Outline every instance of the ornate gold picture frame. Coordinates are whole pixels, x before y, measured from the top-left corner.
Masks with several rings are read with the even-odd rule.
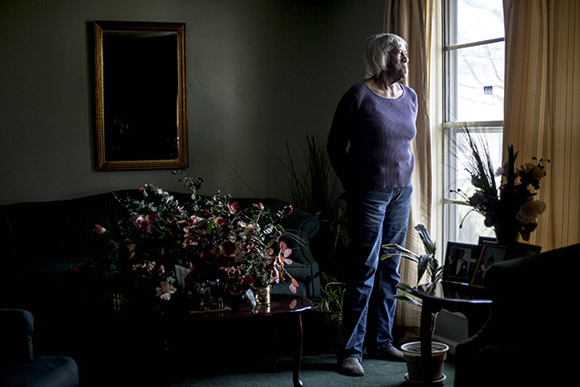
[[[176,23],[94,21],[95,90],[96,110],[96,153],[97,169],[101,171],[114,170],[172,169],[188,167],[185,23]]]

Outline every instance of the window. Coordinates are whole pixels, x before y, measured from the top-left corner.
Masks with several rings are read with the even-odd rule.
[[[450,191],[458,188],[465,192],[471,188],[469,175],[465,171],[464,163],[466,159],[461,149],[466,137],[460,129],[466,125],[487,143],[493,164],[496,168],[501,165],[502,149],[505,48],[503,9],[503,0],[445,0],[443,12],[443,62],[444,66],[443,93],[444,181],[444,245],[449,241],[476,243],[480,235],[493,236],[493,229],[485,227],[482,216],[474,212],[470,212],[471,207],[461,204],[461,197]]]

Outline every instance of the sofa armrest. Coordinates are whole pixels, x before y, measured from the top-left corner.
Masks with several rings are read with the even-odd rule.
[[[12,364],[25,362],[33,360],[33,338],[34,320],[32,314],[26,310],[18,309],[10,309],[0,308],[0,364]]]
[[[281,224],[284,228],[285,234],[282,238],[292,250],[292,254],[290,257],[294,263],[285,267],[289,273],[299,281],[298,295],[314,300],[317,300],[320,296],[320,280],[316,275],[319,270],[319,266],[311,251],[310,242],[319,230],[320,225],[318,219],[314,216],[298,208],[294,208],[292,212],[282,220]],[[260,199],[240,199],[239,201],[241,206],[247,206],[254,203],[260,202],[274,211],[282,211],[289,203],[283,201],[275,198],[264,198]],[[279,284],[273,289],[273,293],[290,294],[288,288],[287,284]]]
[[[298,262],[310,265],[318,265],[310,250],[310,241],[318,231],[320,226],[318,220],[312,215],[298,208],[294,208],[291,214],[284,218],[281,223],[286,232],[286,236],[282,237],[293,250],[292,259]],[[250,206],[254,203],[260,202],[274,211],[282,211],[289,203],[283,201],[275,198],[245,198],[243,199],[236,199],[242,207]]]

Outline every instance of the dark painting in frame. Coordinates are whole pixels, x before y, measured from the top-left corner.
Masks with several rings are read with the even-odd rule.
[[[448,242],[446,251],[443,275],[443,280],[449,282],[453,282],[469,284],[473,275],[478,258],[481,246],[471,244],[455,242]]]
[[[122,22],[118,21],[95,21],[93,25],[94,35],[96,126],[96,164],[98,170],[178,169],[188,167],[186,78],[185,23]]]

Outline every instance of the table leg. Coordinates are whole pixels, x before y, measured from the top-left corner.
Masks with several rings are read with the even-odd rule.
[[[303,345],[303,328],[301,312],[296,313],[297,317],[297,346],[293,361],[293,382],[295,387],[302,387],[303,385],[299,374],[301,365]]]
[[[426,385],[431,384],[432,379],[431,370],[431,355],[432,335],[432,331],[431,329],[433,321],[433,315],[431,309],[424,300],[422,307],[420,329],[421,351],[423,381]]]

